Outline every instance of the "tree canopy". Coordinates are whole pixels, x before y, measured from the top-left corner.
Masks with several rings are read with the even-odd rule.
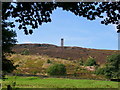
[[[119,22],[120,16],[120,2],[18,2],[12,3],[8,2],[4,2],[3,4],[2,2],[2,14],[3,12],[2,18],[3,20],[7,20],[10,17],[15,18],[15,21],[20,23],[19,24],[18,28],[20,29],[23,29],[26,35],[28,34],[32,34],[33,33],[33,29],[37,28],[44,23],[50,22],[52,21],[50,16],[54,10],[58,8],[62,8],[64,10],[69,11],[75,14],[75,15],[84,17],[88,19],[89,20],[94,20],[98,17],[101,18],[105,18],[103,19],[105,20],[101,21],[101,24],[109,25],[107,24],[115,24],[117,25],[118,33],[120,30],[120,26]],[[32,27],[28,29],[27,26],[29,25]],[[11,26],[14,27],[14,26],[15,25]]]

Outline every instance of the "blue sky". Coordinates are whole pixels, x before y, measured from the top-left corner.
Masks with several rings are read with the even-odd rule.
[[[19,44],[24,43],[43,43],[52,44],[60,46],[60,39],[63,38],[64,38],[64,45],[67,46],[74,46],[87,48],[102,49],[106,49],[117,50],[118,48],[118,36],[116,32],[115,26],[113,25],[107,25],[100,24],[101,19],[98,18],[98,19],[94,21],[90,21],[85,18],[77,16],[70,12],[64,11],[62,9],[58,8],[57,10],[53,11],[53,14],[51,15],[52,21],[51,23],[45,23],[37,29],[33,30],[34,33],[31,35],[25,35],[23,31],[24,30],[17,30],[17,27],[16,29],[17,35],[17,39]]]

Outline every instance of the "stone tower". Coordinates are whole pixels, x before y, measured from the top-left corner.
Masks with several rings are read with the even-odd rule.
[[[65,39],[61,38],[61,47],[65,46],[64,45],[64,40]]]

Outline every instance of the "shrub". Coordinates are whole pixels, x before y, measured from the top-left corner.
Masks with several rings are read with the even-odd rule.
[[[88,66],[93,66],[97,65],[95,59],[91,57],[89,57],[86,62],[85,65]]]
[[[105,68],[98,68],[95,72],[95,74],[100,75],[104,75],[105,70],[103,69]]]
[[[52,63],[48,58],[47,63]]]
[[[115,54],[111,55],[107,57],[107,61],[105,65],[104,71],[104,75],[108,78],[111,79],[113,78],[118,79],[119,78],[120,80],[120,54]]]
[[[84,64],[83,60],[80,60],[79,63],[80,65],[84,65]]]
[[[21,55],[29,55],[29,50],[28,49],[24,49],[21,53]]]
[[[65,75],[66,73],[66,68],[64,64],[55,64],[51,66],[47,69],[47,73],[50,75]]]
[[[119,71],[120,65],[120,54],[115,54],[111,55],[107,57],[107,61],[105,65],[106,66],[102,68],[98,68],[95,73],[95,74],[99,75],[102,74],[106,76],[106,78],[111,79],[120,79],[120,69]]]

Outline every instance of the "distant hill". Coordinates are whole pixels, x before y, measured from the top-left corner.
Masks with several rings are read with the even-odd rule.
[[[62,47],[50,44],[18,44],[13,47],[13,51],[14,51],[18,54],[20,54],[22,51],[27,50],[28,50],[30,55],[46,55],[50,57],[60,58],[70,60],[81,60],[79,59],[85,60],[90,56],[94,57],[96,59],[97,63],[101,64],[105,63],[106,59],[106,57],[109,55],[113,55],[111,54],[117,53],[117,50],[105,50],[97,49],[93,49],[78,47],[66,47],[62,48]]]

